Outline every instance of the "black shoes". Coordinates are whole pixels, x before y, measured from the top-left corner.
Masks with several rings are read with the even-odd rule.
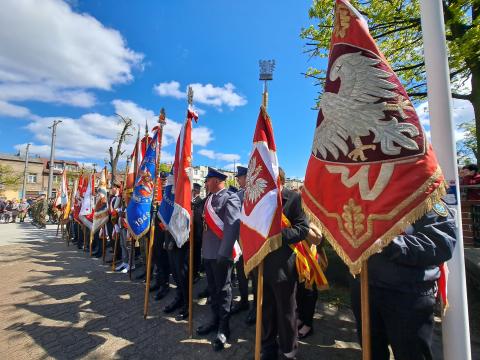
[[[172,303],[171,303],[164,307],[163,312],[167,314],[173,312],[182,306],[183,306],[183,302],[181,299],[175,298]]]
[[[201,336],[206,335],[218,329],[218,324],[217,324],[213,322],[209,322],[200,326],[196,329],[197,334]]]
[[[188,309],[184,308],[176,315],[175,319],[176,321],[180,321],[188,319],[189,314]]]
[[[165,297],[168,293],[170,289],[167,283],[166,285],[162,285],[159,289],[154,299],[157,301],[158,301]]]
[[[227,339],[228,335],[221,332],[220,331],[217,335],[217,336],[212,342],[212,346],[214,351],[219,351],[223,350],[227,341]]]
[[[241,302],[235,302],[231,308],[230,314],[232,315],[248,310],[249,308],[248,302],[244,302],[240,301]]]

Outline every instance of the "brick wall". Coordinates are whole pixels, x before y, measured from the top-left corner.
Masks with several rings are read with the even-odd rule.
[[[480,206],[480,201],[470,200],[461,200],[462,217],[463,239],[465,247],[473,247],[474,243],[473,235],[472,220],[471,209],[473,204],[479,204]]]

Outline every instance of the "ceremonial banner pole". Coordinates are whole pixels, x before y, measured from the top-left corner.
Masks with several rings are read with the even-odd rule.
[[[87,244],[86,239],[86,227],[85,225],[81,225],[83,230],[83,235],[84,239],[83,250],[84,254],[86,252],[86,248]]]
[[[92,256],[92,251],[94,234],[93,229],[93,217],[92,219],[92,228],[90,229],[89,246],[89,255]],[[91,190],[92,188],[92,193],[91,192],[90,196],[93,196],[93,204],[91,204],[93,210],[94,208],[95,210],[95,204],[96,196],[91,194],[95,194],[94,193],[94,188],[92,185]],[[91,181],[92,181],[94,185],[95,182],[95,175],[96,171],[94,170],[93,172]]]
[[[189,239],[189,285],[188,292],[189,290],[188,319],[188,333],[190,338],[194,337],[193,336],[193,279],[194,257],[194,251],[193,228],[193,216],[190,220]],[[193,90],[190,86],[188,89],[188,108],[190,109],[193,103]],[[187,110],[187,119],[189,115],[189,110]]]
[[[362,345],[362,360],[371,360],[371,343],[370,320],[369,295],[368,272],[368,265],[366,260],[362,264],[362,268],[360,276],[361,286],[361,305]]]
[[[263,295],[263,277],[264,263],[262,259],[258,267],[257,294],[256,325],[255,348],[255,360],[260,360],[261,350],[262,315]],[[259,60],[260,70],[260,75],[259,80],[264,81],[264,84],[262,96],[262,104],[266,111],[267,110],[268,104],[268,81],[273,80],[273,71],[275,64],[275,60]]]
[[[133,185],[134,187],[137,176],[138,168],[141,164],[138,164],[139,155],[139,151],[141,151],[140,129],[140,127],[138,127],[137,139],[135,157],[133,160],[134,172],[134,181]],[[130,251],[129,264],[129,280],[132,280],[132,266],[134,257],[135,247],[135,240],[132,235],[131,237]]]
[[[149,297],[149,293],[151,278],[151,265],[154,241],[155,229],[155,222],[157,215],[157,204],[156,200],[157,196],[157,191],[162,190],[157,188],[158,183],[159,171],[161,155],[161,150],[163,134],[163,128],[166,124],[166,117],[165,110],[162,108],[160,112],[158,123],[159,125],[157,140],[157,148],[155,173],[152,203],[152,213],[148,246],[147,262],[146,273],[146,280],[144,300],[144,319],[146,319],[148,315]]]
[[[448,299],[449,307],[442,321],[443,353],[446,360],[462,359],[470,360],[471,356],[469,322],[465,276],[464,252],[461,216],[461,209],[458,201],[459,197],[459,185],[457,169],[456,149],[454,136],[455,128],[452,116],[452,103],[444,20],[442,1],[438,0],[420,0],[422,30],[424,45],[424,51],[428,90],[428,100],[432,139],[432,143],[443,172],[453,191],[455,198],[448,203],[456,208],[457,242],[452,258],[448,263],[449,270],[448,287]]]

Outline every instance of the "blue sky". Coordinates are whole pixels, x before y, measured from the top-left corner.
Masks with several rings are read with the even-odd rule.
[[[64,119],[58,127],[57,157],[102,164],[109,146],[117,132],[115,113],[126,115],[143,124],[147,118],[152,125],[160,108],[165,107],[170,124],[165,138],[164,159],[168,160],[174,152],[174,140],[185,115],[186,105],[184,94],[189,84],[196,84],[195,104],[201,114],[194,136],[194,163],[223,167],[232,167],[232,162],[246,164],[261,100],[262,83],[258,80],[258,59],[275,59],[277,64],[270,90],[269,112],[272,118],[280,163],[291,177],[303,177],[311,146],[317,111],[312,110],[317,90],[312,81],[301,74],[310,65],[320,66],[319,60],[309,61],[299,35],[301,28],[311,23],[307,14],[310,1],[134,1],[119,0],[101,1],[76,1],[44,0],[33,7],[32,2],[11,0],[0,16],[10,27],[10,35],[0,35],[0,74],[0,151],[11,153],[32,142],[32,153],[49,156],[49,131],[47,127],[55,118]],[[19,21],[9,23],[8,17],[18,17]]]
[[[50,125],[54,119],[59,119],[56,157],[101,165],[119,129],[115,113],[130,117],[142,126],[148,120],[150,127],[155,123],[159,108],[165,107],[169,121],[165,131],[162,158],[167,161],[172,159],[175,141],[185,116],[186,105],[185,90],[190,83],[195,89],[195,105],[202,116],[194,130],[194,164],[233,168],[233,163],[247,164],[261,99],[262,84],[258,79],[258,59],[275,59],[277,64],[270,90],[269,112],[272,118],[280,163],[290,177],[303,178],[310,151],[317,114],[313,109],[317,90],[312,81],[301,74],[308,66],[325,67],[326,63],[317,59],[309,60],[299,35],[302,28],[313,23],[307,15],[311,0],[253,1],[213,1],[41,0],[4,0],[0,17],[0,151],[10,153],[23,150],[30,141],[32,153],[48,157],[50,150]],[[463,103],[457,103],[456,122],[473,118],[471,109]],[[428,115],[424,112],[426,102],[416,106],[428,132]],[[135,139],[131,137],[126,146],[129,153]]]

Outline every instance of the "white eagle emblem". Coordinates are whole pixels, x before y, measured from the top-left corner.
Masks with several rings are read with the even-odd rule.
[[[245,196],[246,200],[254,204],[261,196],[264,193],[267,186],[267,180],[258,177],[262,169],[261,165],[256,166],[256,158],[252,157],[249,163],[246,179],[246,185]]]
[[[381,60],[365,56],[360,52],[343,54],[337,58],[330,69],[329,80],[334,81],[340,78],[340,85],[338,93],[325,92],[321,98],[320,105],[324,119],[315,131],[315,136],[312,149],[313,154],[325,159],[329,153],[337,160],[340,151],[354,161],[366,161],[365,150],[375,150],[378,143],[383,154],[390,155],[399,155],[402,147],[408,150],[418,150],[418,145],[412,138],[419,135],[419,130],[411,123],[399,123],[395,116],[386,121],[384,111],[398,111],[403,120],[408,117],[403,110],[408,109],[413,110],[411,102],[391,90],[397,89],[397,85],[387,80],[392,74],[376,67]],[[369,135],[373,132],[374,138],[371,144],[363,144],[360,138]],[[347,141],[349,137],[356,148],[349,152]],[[397,103],[378,102],[382,99],[392,99]]]

